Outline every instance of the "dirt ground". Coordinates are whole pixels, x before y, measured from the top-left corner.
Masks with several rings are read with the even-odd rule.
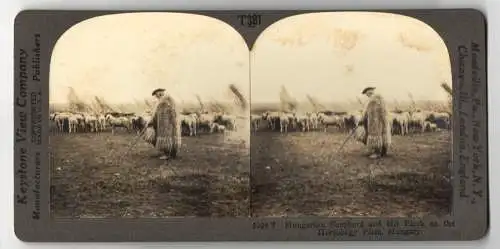
[[[222,217],[249,216],[371,216],[400,217],[447,214],[451,206],[452,187],[449,181],[450,133],[445,131],[407,136],[394,136],[389,157],[378,160],[367,159],[365,148],[355,141],[349,141],[340,154],[335,153],[347,134],[326,132],[294,132],[284,135],[277,132],[259,132],[252,135],[251,146],[252,179],[249,179],[250,164],[249,151],[240,145],[224,143],[224,135],[203,135],[196,137],[183,137],[183,145],[179,159],[166,163],[158,158],[152,146],[140,141],[129,150],[135,138],[135,134],[58,134],[51,136],[52,162],[51,166],[52,214],[58,218],[88,218],[200,216]]]
[[[222,134],[193,137],[183,137],[183,145],[178,159],[167,163],[163,160],[158,159],[156,152],[150,144],[140,141],[129,150],[136,137],[134,134],[117,134],[105,133],[99,134],[82,133],[78,134],[56,134],[50,137],[51,148],[53,152],[51,160],[51,189],[52,195],[51,208],[53,216],[60,218],[72,218],[97,217],[101,218],[134,217],[205,216],[220,217],[249,216],[249,150],[239,145],[225,143]]]
[[[417,134],[403,137],[393,136],[392,147],[387,158],[381,159],[370,159],[365,156],[367,152],[363,145],[354,141],[348,141],[341,153],[336,152],[348,134],[338,133],[310,132],[306,133],[296,132],[283,135],[278,132],[260,132],[253,134],[251,142],[252,170],[251,184],[252,188],[251,204],[252,216],[256,217],[273,216],[296,216],[375,217],[414,217],[428,215],[446,215],[450,212],[452,197],[452,187],[449,181],[449,166],[451,151],[449,131],[431,133]]]

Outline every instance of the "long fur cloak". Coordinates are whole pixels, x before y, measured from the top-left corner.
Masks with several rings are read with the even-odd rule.
[[[364,130],[363,139],[363,143],[372,149],[380,152],[385,154],[390,146],[391,142],[391,127],[389,118],[389,114],[387,110],[386,104],[382,96],[375,94],[370,99],[367,105],[364,113],[362,122]]]
[[[145,131],[144,138],[147,142],[151,143],[155,148],[169,157],[174,158],[177,156],[181,143],[181,129],[179,117],[179,114],[176,107],[175,102],[170,96],[166,95],[160,99],[155,107],[152,117],[151,126]]]

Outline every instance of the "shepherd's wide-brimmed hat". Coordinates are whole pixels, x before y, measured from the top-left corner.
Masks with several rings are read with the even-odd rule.
[[[164,89],[162,88],[158,88],[156,89],[152,92],[152,96],[153,96],[157,93],[159,92],[163,92],[167,90]]]
[[[367,94],[365,93],[371,90],[374,90],[376,88],[374,87],[366,87],[362,92],[362,94]]]

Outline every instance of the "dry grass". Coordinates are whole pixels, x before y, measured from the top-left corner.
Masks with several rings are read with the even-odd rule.
[[[97,217],[159,217],[182,216],[207,216],[218,217],[249,216],[249,158],[247,149],[224,143],[223,135],[209,135],[183,138],[183,146],[180,158],[167,164],[157,158],[155,150],[148,144],[141,142],[125,156],[125,152],[135,136],[131,134],[116,134],[104,133],[100,135],[94,134],[60,134],[49,137],[53,155],[51,167],[52,175],[51,181],[52,195],[51,209],[54,216],[60,218]]]
[[[393,137],[393,148],[389,157],[377,160],[368,159],[363,145],[353,141],[348,142],[340,154],[335,153],[346,137],[346,134],[335,133],[311,132],[307,133],[295,132],[284,135],[274,132],[259,132],[252,136],[251,144],[252,166],[252,192],[251,205],[254,216],[260,217],[267,216],[371,216],[400,217],[448,214],[451,206],[452,187],[448,180],[450,173],[448,169],[451,153],[450,134],[447,130],[443,132]],[[370,171],[374,173],[370,178]]]
[[[416,108],[417,109],[438,112],[449,112],[451,109],[451,103],[444,101],[417,101],[414,103],[411,101],[391,101],[386,99],[387,108],[392,111],[410,111]],[[299,102],[295,104],[296,109],[303,111],[321,111],[350,112],[355,112],[363,109],[364,105],[355,100],[351,101],[326,103],[315,103],[321,106],[319,109],[314,107],[309,101],[305,102]],[[251,112],[255,114],[260,114],[269,111],[280,111],[282,106],[280,102],[273,103],[252,103],[251,108]]]

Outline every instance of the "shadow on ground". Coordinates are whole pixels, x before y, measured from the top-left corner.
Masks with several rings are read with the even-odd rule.
[[[435,215],[445,215],[449,213],[451,205],[452,189],[449,179],[450,173],[448,168],[451,152],[448,132],[422,134],[404,137],[393,137],[393,146],[390,157],[377,160],[366,158],[363,146],[353,141],[348,142],[341,153],[335,153],[345,138],[346,134],[312,132],[310,133],[291,133],[284,135],[277,133],[258,133],[252,136],[251,151],[251,180],[252,192],[251,203],[252,215],[257,217],[272,216],[332,216],[339,217],[354,216],[377,217],[401,217]]]
[[[125,153],[134,137],[133,134],[78,134],[51,136],[51,207],[52,215],[57,218],[107,218],[128,217],[133,218],[193,216],[222,217],[249,216],[249,150],[225,143],[222,135],[205,136],[184,138],[180,156],[177,160],[169,161],[159,160],[155,150],[147,144],[140,141],[129,153]]]

